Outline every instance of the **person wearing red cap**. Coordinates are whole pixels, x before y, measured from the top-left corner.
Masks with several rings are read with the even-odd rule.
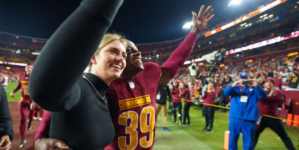
[[[263,89],[267,92],[268,96],[258,101],[258,108],[260,116],[260,118],[256,126],[257,126],[254,133],[253,142],[252,144],[253,148],[256,146],[259,136],[267,126],[272,129],[275,133],[276,132],[283,142],[288,150],[295,150],[294,146],[290,138],[287,134],[285,130],[281,120],[262,116],[264,115],[275,116],[277,117],[277,103],[282,104],[284,100],[283,96],[281,91],[275,89],[275,82],[273,78],[267,78],[265,84],[265,88]]]
[[[18,103],[19,115],[20,115],[19,126],[19,130],[21,135],[21,139],[20,148],[22,148],[24,147],[26,142],[25,138],[26,120],[26,115],[29,114],[28,117],[29,121],[28,122],[27,129],[30,130],[31,130],[31,123],[33,118],[34,112],[30,110],[30,106],[32,102],[32,100],[30,96],[29,95],[28,87],[29,83],[29,77],[31,73],[33,67],[31,64],[27,64],[25,67],[25,72],[20,73],[18,79],[19,81],[17,86],[10,94],[11,97],[15,97],[14,95],[17,91],[21,90],[21,95],[20,99]]]

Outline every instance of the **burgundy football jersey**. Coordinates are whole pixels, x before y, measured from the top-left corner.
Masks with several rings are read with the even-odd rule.
[[[29,95],[28,84],[29,86],[29,77],[31,76],[27,75],[26,74],[25,72],[21,73],[20,73],[18,78],[19,80],[17,87],[13,90],[14,93],[20,90],[21,88],[21,95],[20,102],[28,103],[32,103],[30,102],[32,101]]]
[[[149,62],[143,64],[145,70],[140,72],[131,80],[129,80],[122,78],[115,80],[111,83],[111,88],[106,92],[109,98],[110,112],[115,129],[115,136],[112,142],[104,149],[107,150],[115,149],[124,150],[138,150],[142,149],[151,150],[153,147],[155,139],[156,117],[156,103],[155,99],[158,86],[158,82],[161,74],[161,68],[158,64]]]

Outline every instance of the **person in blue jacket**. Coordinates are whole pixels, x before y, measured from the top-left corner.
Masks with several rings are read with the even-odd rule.
[[[224,90],[224,95],[231,97],[231,103],[229,115],[229,129],[230,133],[229,138],[229,150],[238,150],[237,144],[240,132],[242,132],[243,136],[243,150],[253,150],[252,143],[253,136],[255,129],[255,122],[258,121],[259,117],[258,107],[257,100],[265,98],[267,94],[260,85],[259,86],[256,80],[249,79],[249,75],[245,72],[240,74],[240,79],[229,86]]]

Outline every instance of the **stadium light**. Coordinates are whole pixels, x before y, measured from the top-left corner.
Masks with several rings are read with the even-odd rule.
[[[159,57],[158,53],[157,55],[156,55],[158,59]]]
[[[229,6],[233,5],[237,5],[241,3],[241,0],[231,0],[229,4],[227,5]]]
[[[191,27],[192,25],[193,27],[193,22],[192,21],[188,23],[186,23],[183,27],[183,29],[190,29]]]

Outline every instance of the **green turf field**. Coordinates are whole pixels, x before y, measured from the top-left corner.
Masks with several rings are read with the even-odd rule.
[[[214,124],[213,133],[208,133],[201,131],[205,125],[205,121],[203,116],[202,118],[202,113],[201,108],[193,105],[190,109],[190,117],[192,126],[188,127],[183,127],[178,124],[171,123],[173,120],[168,119],[167,122],[168,126],[171,130],[170,132],[162,131],[162,125],[161,114],[158,115],[157,127],[156,132],[156,141],[154,146],[154,150],[217,150],[222,150],[224,143],[224,133],[228,128],[228,113],[221,113],[216,110]],[[259,141],[257,145],[256,150],[286,150],[283,143],[276,134],[276,133],[271,130],[267,128],[260,136]],[[296,148],[299,149],[298,145],[299,133],[299,129],[289,128],[285,127],[288,134],[291,138]],[[15,98],[11,98],[9,95],[12,90],[17,86],[17,83],[9,83],[9,86],[7,88],[7,95],[9,101],[18,101],[20,96],[20,91],[15,94]],[[242,136],[240,136],[239,141],[238,148],[242,150]]]
[[[20,98],[21,90],[15,93],[15,97],[14,98],[10,97],[10,93],[15,89],[18,83],[19,82],[13,82],[15,83],[9,82],[6,90],[7,97],[8,101],[18,101]]]
[[[218,150],[222,150],[224,145],[224,133],[228,128],[228,113],[221,113],[217,110],[215,114],[213,133],[208,133],[201,131],[205,126],[205,121],[200,107],[194,106],[190,107],[190,118],[192,126],[188,127],[183,127],[176,123],[177,124],[172,123],[173,119],[172,116],[172,120],[168,119],[167,124],[171,131],[169,132],[162,130],[162,123],[161,114],[158,115],[157,127],[156,132],[156,141],[154,146],[154,150],[211,150],[209,149]],[[261,134],[257,145],[255,150],[284,150],[286,149],[283,143],[275,132],[268,128]],[[299,133],[299,129],[289,128],[285,127],[288,134],[291,138],[296,149],[299,149],[298,145]],[[238,144],[238,149],[242,150],[242,136],[240,136]]]

